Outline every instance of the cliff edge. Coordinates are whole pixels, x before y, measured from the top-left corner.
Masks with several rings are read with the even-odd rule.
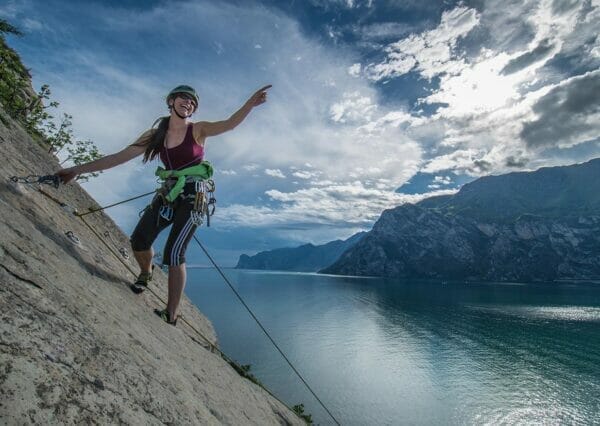
[[[213,326],[184,295],[182,306],[184,320],[174,327],[163,322],[153,313],[153,308],[162,308],[166,299],[166,276],[158,269],[149,291],[137,296],[128,288],[137,267],[132,256],[119,258],[118,247],[129,248],[128,238],[104,212],[84,216],[90,227],[58,203],[63,202],[81,212],[97,204],[78,184],[70,184],[59,188],[10,182],[10,176],[43,175],[53,173],[58,167],[57,160],[31,139],[21,127],[0,109],[0,274],[0,417],[5,424],[91,423],[162,424],[305,424],[302,420],[265,390],[239,375],[206,341],[216,342]],[[110,233],[107,247],[97,237]]]

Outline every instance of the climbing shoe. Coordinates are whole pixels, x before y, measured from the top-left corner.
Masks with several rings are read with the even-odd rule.
[[[154,312],[157,315],[164,321],[171,325],[176,326],[178,318],[178,317],[173,320],[171,320],[168,310],[166,309],[161,310],[155,309]]]
[[[138,275],[137,279],[134,283],[130,285],[131,290],[135,293],[137,294],[142,293],[147,287],[150,280],[151,282],[153,273],[154,265],[152,265],[152,272],[148,273],[143,272]]]

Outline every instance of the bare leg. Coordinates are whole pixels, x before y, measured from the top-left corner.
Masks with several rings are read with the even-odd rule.
[[[141,272],[150,273],[151,271],[152,261],[154,254],[152,246],[149,250],[143,251],[133,251],[134,256],[140,267]]]
[[[179,314],[179,305],[186,281],[186,272],[185,263],[174,266],[169,266],[168,285],[168,298],[167,309],[172,320],[176,319]]]

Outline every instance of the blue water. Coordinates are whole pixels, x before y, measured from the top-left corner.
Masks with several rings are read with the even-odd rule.
[[[280,273],[226,269],[225,273],[283,351],[340,423],[347,425],[458,424],[600,424],[600,284],[488,284],[429,282],[399,282],[391,280],[326,276],[314,274]],[[186,293],[215,325],[222,351],[241,364],[250,364],[252,373],[273,393],[290,406],[303,402],[316,424],[333,424],[331,419],[288,366],[242,306],[217,272],[210,269],[189,269]]]

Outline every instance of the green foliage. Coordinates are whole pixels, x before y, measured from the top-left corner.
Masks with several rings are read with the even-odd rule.
[[[27,94],[29,87],[28,83],[30,76],[28,71],[23,65],[17,53],[6,45],[3,34],[7,32],[17,34],[21,34],[14,31],[8,31],[8,29],[14,28],[1,19],[0,24],[2,28],[0,31],[0,101],[4,106],[7,113],[12,117],[23,121],[28,105],[28,98]]]
[[[251,373],[250,374],[251,365],[239,365],[235,362],[231,360],[227,360],[229,363],[236,371],[241,376],[245,378],[262,387],[264,387],[262,383]]]
[[[293,411],[307,423],[305,424],[309,424],[309,425],[313,424],[312,417],[312,415],[304,413],[304,406],[303,404],[299,404],[292,407]]]
[[[81,141],[74,139],[71,127],[72,123],[72,116],[64,113],[61,122],[57,127],[49,110],[58,107],[59,103],[50,99],[51,92],[48,85],[43,85],[38,93],[35,93],[31,87],[31,75],[22,63],[18,54],[6,44],[4,34],[22,35],[19,30],[4,20],[0,18],[0,102],[8,115],[20,123],[27,132],[37,141],[47,146],[48,152],[57,155],[65,148],[69,155],[60,163],[71,162],[77,165],[100,158],[101,156],[97,148],[91,140]],[[86,181],[91,177],[96,177],[100,173],[92,173],[84,176],[79,176],[77,180]]]
[[[83,141],[78,140],[73,144],[67,145],[68,156],[61,164],[67,161],[71,161],[76,165],[82,164],[101,158],[102,156],[93,142],[89,140]],[[97,177],[100,172],[93,172],[83,175],[79,175],[76,180],[86,182],[92,177]]]

